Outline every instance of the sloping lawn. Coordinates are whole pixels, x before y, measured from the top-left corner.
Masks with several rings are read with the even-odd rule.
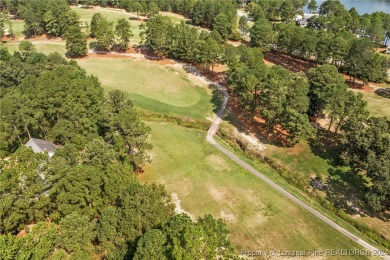
[[[255,177],[238,166],[205,141],[205,132],[165,123],[147,123],[152,129],[150,140],[154,147],[151,152],[152,158],[152,164],[146,166],[145,171],[139,178],[144,182],[155,182],[164,184],[169,193],[175,192],[181,201],[182,208],[196,217],[211,213],[215,217],[225,219],[231,231],[231,238],[238,253],[241,249],[266,250],[277,249],[286,250],[322,249],[335,248],[357,248],[354,243],[320,221],[285,198]],[[260,170],[264,171],[273,171],[265,165]]]
[[[213,105],[210,101],[211,95],[207,85],[196,86],[189,81],[184,72],[176,69],[169,65],[160,65],[152,62],[129,59],[105,58],[95,58],[79,59],[77,62],[91,74],[97,75],[103,86],[108,90],[119,89],[127,93],[136,106],[145,109],[160,113],[180,115],[198,118],[203,118],[212,115]]]

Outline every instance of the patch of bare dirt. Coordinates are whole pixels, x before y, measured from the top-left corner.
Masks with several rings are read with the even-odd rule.
[[[222,218],[225,222],[230,223],[236,223],[237,221],[237,217],[232,213],[225,210],[221,210],[220,213],[220,218]]]
[[[208,190],[212,198],[219,203],[227,202],[229,205],[233,205],[235,200],[233,195],[231,194],[226,190],[222,188],[219,189],[212,185],[208,185]]]
[[[195,217],[191,214],[183,209],[181,206],[181,202],[177,194],[175,193],[171,193],[171,197],[173,204],[174,202],[175,208],[175,210],[174,208],[176,214],[186,214],[194,221],[195,221]]]
[[[211,166],[214,170],[219,171],[230,171],[230,168],[228,164],[225,159],[220,156],[213,154],[209,155],[205,158],[207,164]]]

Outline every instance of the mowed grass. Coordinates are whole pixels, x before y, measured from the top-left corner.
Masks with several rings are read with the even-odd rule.
[[[368,110],[372,116],[384,116],[390,118],[390,99],[385,97],[383,97],[373,92],[370,92],[358,90],[351,90],[353,91],[362,93],[364,97],[367,102],[367,106]]]
[[[145,167],[145,172],[140,176],[141,182],[155,182],[164,184],[169,194],[175,192],[181,201],[182,208],[196,217],[211,213],[214,217],[222,218],[226,221],[231,232],[231,239],[238,253],[242,249],[269,250],[277,249],[284,250],[294,250],[340,248],[357,248],[356,244],[343,236],[285,198],[258,179],[238,166],[205,141],[205,132],[165,123],[147,123],[152,129],[150,140],[154,147],[151,152],[153,162]],[[261,171],[272,171],[268,166],[262,165]]]
[[[308,184],[311,176],[318,176],[325,180],[329,175],[328,171],[334,168],[328,161],[320,156],[315,154],[311,149],[310,145],[306,142],[301,142],[290,148],[281,147],[272,145],[267,145],[267,148],[264,152],[265,155],[279,162],[283,165],[289,170],[299,175],[299,179],[307,180]]]
[[[23,20],[11,20],[11,26],[16,38],[24,38],[23,32],[24,30],[24,24],[25,24]],[[5,28],[7,29],[11,28],[10,27],[8,23],[5,23]]]
[[[125,18],[130,22],[133,35],[131,39],[131,44],[139,44],[141,40],[140,35],[141,31],[139,27],[143,22],[137,20],[138,18],[136,14],[131,12],[126,12],[123,10],[114,9],[106,8],[93,8],[87,9],[78,7],[72,7],[73,10],[77,12],[80,16],[81,22],[88,22],[89,25],[93,15],[93,14],[97,13],[101,13],[107,20],[115,24],[118,19]],[[170,17],[174,23],[179,23],[182,21],[187,21],[187,19],[182,16],[172,13],[166,12],[162,12],[159,14]]]
[[[271,145],[267,145],[267,149],[263,152],[266,156],[271,158],[281,164],[288,169],[290,176],[295,179],[303,180],[308,187],[312,176],[317,176],[321,178],[323,182],[329,181],[329,194],[321,192],[318,195],[326,197],[334,203],[348,212],[350,208],[345,206],[346,201],[364,200],[361,185],[365,185],[370,181],[363,175],[359,175],[350,171],[349,167],[345,166],[341,166],[338,160],[338,154],[330,149],[328,149],[327,154],[320,154],[317,148],[313,148],[306,142],[301,142],[291,148],[278,147]],[[388,240],[390,237],[390,223],[385,218],[365,216],[366,215],[358,216],[353,216],[358,221],[366,224],[381,234]],[[330,194],[331,198],[328,197]]]
[[[134,14],[128,13],[124,11],[122,12],[103,8],[93,9],[86,9],[78,7],[72,7],[73,10],[77,12],[80,16],[81,22],[83,23],[88,22],[89,26],[90,25],[93,14],[97,13],[101,13],[108,21],[113,22],[115,27],[115,25],[117,20],[123,18],[127,19],[130,22],[131,26],[131,30],[133,34],[131,38],[131,44],[139,44],[141,40],[140,35],[141,31],[139,27],[142,22],[141,22],[129,19],[135,17]]]
[[[210,101],[211,95],[207,85],[196,86],[189,81],[184,72],[179,71],[168,65],[160,65],[152,62],[144,61],[139,61],[127,58],[122,59],[106,58],[90,58],[78,60],[79,65],[85,69],[89,73],[97,76],[106,90],[118,89],[128,93],[130,98],[136,106],[155,112],[193,117],[196,118],[204,118],[212,114],[214,107]]]
[[[45,54],[49,54],[52,53],[57,52],[62,55],[65,55],[66,49],[65,50],[65,45],[53,44],[47,43],[43,44],[41,43],[37,43],[39,44],[34,44],[35,47],[38,52],[41,52]],[[17,44],[6,44],[5,46],[8,48],[11,53],[12,53],[15,51],[19,51],[19,45]]]

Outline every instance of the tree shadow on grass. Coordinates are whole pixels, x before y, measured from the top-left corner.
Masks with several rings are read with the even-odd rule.
[[[344,211],[348,214],[351,215],[359,214],[363,217],[374,217],[379,219],[383,221],[389,221],[390,217],[390,212],[374,212],[370,209],[365,201],[364,197],[368,189],[368,182],[364,179],[362,175],[352,170],[344,170],[340,168],[333,168],[329,170],[330,177],[329,175],[327,182],[327,187],[325,191],[328,200],[332,202],[335,207]]]
[[[212,97],[210,101],[213,105],[213,113],[218,114],[221,107],[224,96],[222,91],[215,85],[213,84],[209,84],[208,88],[211,89],[212,93]],[[221,116],[223,115],[218,115]]]
[[[340,155],[342,151],[342,147],[333,142],[331,137],[327,140],[329,141],[324,141],[326,137],[326,133],[327,132],[322,129],[317,129],[317,135],[314,137],[309,139],[308,142],[311,150],[313,154],[327,161],[327,163],[333,166],[334,167],[340,166],[342,163],[340,159]]]
[[[375,90],[374,94],[375,93],[380,96],[385,98],[389,98],[390,100],[390,89],[386,88],[382,88]]]

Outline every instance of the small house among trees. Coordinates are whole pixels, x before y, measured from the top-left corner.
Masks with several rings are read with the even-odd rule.
[[[34,138],[30,138],[30,139],[25,145],[25,147],[31,147],[34,152],[36,153],[47,152],[50,158],[51,157],[54,155],[56,149],[55,145],[51,142],[47,140],[38,139]]]

